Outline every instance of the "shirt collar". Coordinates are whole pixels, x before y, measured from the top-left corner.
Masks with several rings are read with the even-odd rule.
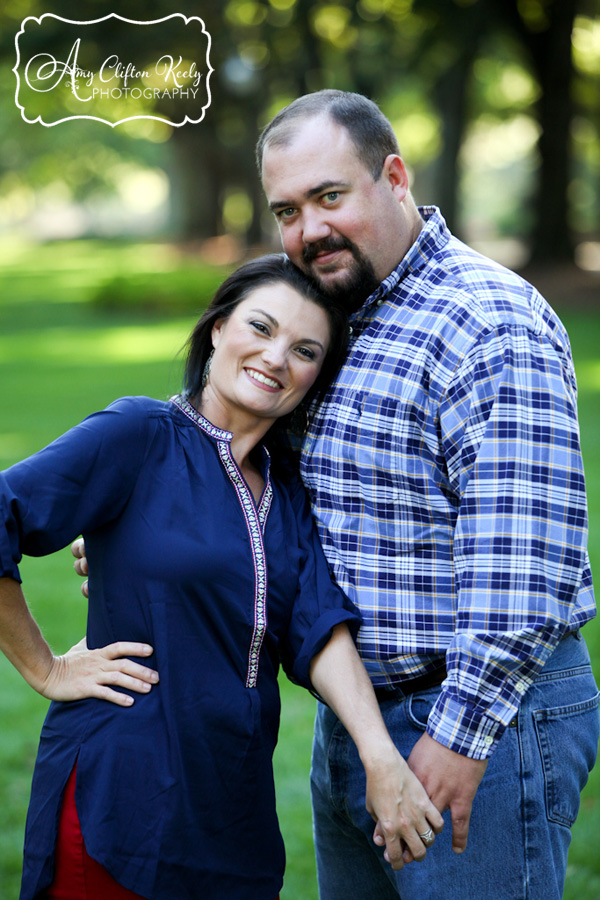
[[[195,407],[182,395],[178,394],[171,397],[170,402],[174,404],[179,410],[191,420],[206,434],[210,437],[216,440],[231,443],[233,436],[231,432],[221,429],[214,425],[197,411]],[[267,481],[270,465],[270,452],[264,444],[260,446],[260,458],[261,473]]]
[[[217,440],[231,442],[233,435],[232,433],[219,428],[213,425],[210,421],[200,414],[190,402],[180,394],[170,397],[170,401],[175,405],[204,432],[211,437]]]

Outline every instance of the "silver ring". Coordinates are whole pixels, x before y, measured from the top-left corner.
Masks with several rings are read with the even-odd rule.
[[[431,843],[434,841],[435,837],[433,830],[430,828],[424,833],[419,833],[418,832],[419,836],[426,845]]]

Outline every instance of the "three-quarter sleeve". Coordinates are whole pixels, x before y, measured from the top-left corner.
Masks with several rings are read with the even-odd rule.
[[[64,547],[82,533],[102,525],[118,516],[130,496],[154,430],[152,417],[148,415],[141,398],[122,398],[103,411],[94,414],[34,455],[0,473],[0,576],[8,576],[20,581],[18,565],[23,555],[39,556],[48,554]]]
[[[309,672],[311,661],[329,640],[336,625],[346,622],[354,638],[363,620],[357,608],[334,582],[322,549],[317,530],[310,509],[308,497],[300,480],[296,478],[288,486],[298,538],[299,562],[298,587],[286,635],[281,647],[282,666],[290,680],[312,691]]]

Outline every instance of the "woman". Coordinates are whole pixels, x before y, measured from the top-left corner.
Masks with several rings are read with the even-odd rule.
[[[89,418],[38,454],[6,471],[0,482],[5,525],[0,541],[0,646],[32,686],[53,702],[42,732],[27,825],[21,900],[113,898],[274,900],[282,884],[284,853],[276,816],[271,760],[277,736],[279,709],[277,674],[280,659],[290,678],[318,693],[333,707],[355,739],[369,777],[369,803],[377,820],[395,823],[393,829],[377,824],[376,839],[399,867],[403,860],[397,830],[407,845],[406,858],[424,856],[423,832],[441,827],[441,819],[387,737],[370,684],[349,635],[360,624],[348,601],[331,582],[302,489],[281,457],[271,468],[265,437],[276,447],[272,427],[322,388],[338,366],[345,349],[346,322],[284,257],[270,257],[248,263],[226,280],[190,338],[183,394],[166,403],[143,398],[125,398]],[[55,659],[31,617],[20,590],[17,565],[22,552],[40,555],[60,548],[83,532],[91,571],[87,641],[93,653],[80,649]],[[161,679],[155,684],[138,663],[113,659],[120,653],[148,654]],[[134,704],[123,688],[140,692]],[[114,644],[125,637],[142,646]]]

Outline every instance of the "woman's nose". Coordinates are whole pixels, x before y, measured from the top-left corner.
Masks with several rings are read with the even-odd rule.
[[[285,367],[287,360],[287,349],[283,342],[277,340],[273,340],[263,349],[262,356],[265,362],[273,369],[281,369]]]

